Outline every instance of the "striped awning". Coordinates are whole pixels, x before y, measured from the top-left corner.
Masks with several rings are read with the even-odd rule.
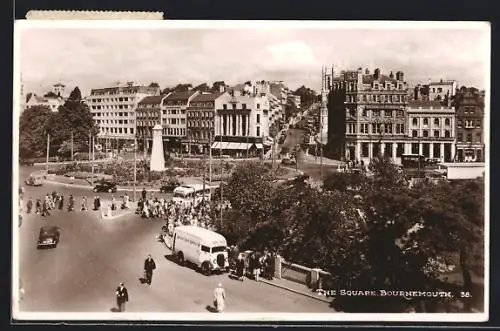
[[[262,149],[263,147],[264,146],[260,143],[256,143],[255,145],[257,149]]]
[[[220,142],[217,141],[213,143],[211,147],[212,149],[216,149],[219,148]]]

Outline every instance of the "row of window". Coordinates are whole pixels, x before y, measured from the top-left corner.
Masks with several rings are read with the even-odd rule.
[[[247,109],[247,105],[246,103],[242,103],[241,105],[241,109]],[[232,109],[236,109],[238,108],[236,103],[232,103],[231,106]],[[228,104],[223,104],[223,109],[226,110],[228,109]],[[260,105],[258,102],[256,105],[256,109],[260,109]]]
[[[434,118],[433,122],[434,126],[439,126],[441,122],[439,118]],[[419,119],[417,118],[413,118],[412,121],[412,125],[414,126],[418,126],[419,124]],[[450,126],[451,124],[451,119],[449,118],[445,118],[444,123],[445,126]],[[423,118],[423,126],[428,126],[429,124],[429,118]]]
[[[387,81],[383,84],[378,83],[380,82],[374,81],[371,87],[375,90],[403,90],[404,85],[401,83],[394,84],[391,82]],[[358,89],[357,83],[353,82],[348,83],[342,82],[341,82],[333,84],[335,89],[339,89],[345,87],[346,91],[357,91]],[[328,76],[328,81],[327,86],[331,86],[330,76],[329,78]]]
[[[389,134],[405,134],[405,129],[404,124],[385,124],[379,123],[373,124],[365,123],[361,123],[359,129],[360,127],[359,133],[364,134],[378,134],[382,133]],[[352,134],[358,133],[357,130],[357,126],[354,122],[347,125],[347,133]]]
[[[186,129],[184,128],[163,128],[162,133],[163,136],[177,136],[181,137],[186,135]],[[137,133],[139,137],[151,137],[152,135],[152,127],[146,128],[137,127]]]
[[[95,120],[97,124],[134,124],[135,122],[135,120]]]
[[[457,142],[477,143],[480,144],[482,143],[482,134],[478,132],[478,133],[475,134],[475,138],[473,142],[473,134],[471,133],[466,134],[468,135],[464,135],[462,132],[458,132],[457,135]],[[466,138],[465,142],[464,139],[464,138]]]
[[[481,128],[481,120],[467,120],[463,121],[461,120],[457,120],[457,127],[461,129],[463,124],[465,128]]]
[[[188,131],[188,138],[191,139],[204,139],[202,140],[210,139],[210,131],[202,130],[204,131]]]
[[[130,105],[125,104],[125,105],[102,105],[91,106],[91,109],[96,110],[105,110],[122,109],[133,109],[135,105],[134,104],[130,104]]]
[[[188,122],[188,127],[211,128],[215,127],[214,126],[214,122],[212,121],[200,120],[196,121],[193,120],[189,121]]]
[[[365,102],[388,103],[393,103],[406,102],[407,98],[405,95],[382,95],[378,94],[374,95],[370,94],[357,94],[355,95],[346,95],[346,102]]]
[[[441,131],[439,130],[433,130],[433,136],[434,138],[438,138],[441,137]],[[422,133],[421,137],[427,138],[430,137],[430,131],[428,130],[423,130]],[[415,138],[419,137],[419,131],[417,130],[412,130],[412,137]],[[449,130],[445,130],[444,135],[445,138],[450,138],[451,136],[451,131]]]
[[[462,108],[464,108],[464,109],[463,113],[467,115],[472,115],[476,114],[476,107],[470,106],[472,107],[466,106]]]
[[[188,120],[190,118],[202,118],[200,117],[209,118],[214,118],[215,115],[214,112],[208,111],[191,111],[187,113]]]
[[[152,129],[156,124],[160,124],[159,121],[155,121],[151,120],[149,121],[137,121],[137,126],[148,126]]]
[[[136,117],[137,120],[142,119],[155,119],[160,117],[160,114],[158,113],[138,113],[137,112]]]
[[[116,117],[134,117],[134,112],[96,112],[92,114],[96,117],[111,117],[109,116]]]
[[[130,128],[124,127],[126,128],[106,127],[101,127],[100,129],[101,133],[107,134],[111,133],[118,134],[134,134],[134,128]]]
[[[394,114],[397,117],[403,118],[404,116],[404,111],[402,110],[395,110],[397,111],[389,110],[376,110],[362,109],[361,112],[361,116],[364,117],[393,117]],[[357,110],[355,109],[350,109],[348,110],[347,111],[347,115],[352,117],[356,117]]]
[[[165,109],[167,110],[162,110],[163,115],[184,115],[186,114],[186,110],[184,109]]]
[[[182,118],[181,119],[177,118],[163,118],[162,120],[162,124],[165,125],[185,125],[186,123],[186,119]]]
[[[89,101],[92,102],[104,102],[108,103],[115,102],[122,102],[135,101],[135,97],[120,97],[116,98],[90,98]]]

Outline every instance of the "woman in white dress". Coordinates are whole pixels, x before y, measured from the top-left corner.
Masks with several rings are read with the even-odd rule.
[[[224,311],[225,307],[225,301],[226,297],[224,287],[223,289],[222,284],[219,283],[218,287],[214,290],[214,304],[216,309],[218,313],[222,313]]]

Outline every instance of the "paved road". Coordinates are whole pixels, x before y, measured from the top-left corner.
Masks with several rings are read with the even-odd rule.
[[[226,275],[206,277],[187,267],[181,267],[166,258],[171,253],[165,246],[154,240],[164,221],[142,219],[132,213],[113,220],[102,220],[93,212],[69,212],[56,210],[51,216],[43,217],[36,215],[25,216],[20,230],[20,274],[25,292],[20,305],[21,311],[96,312],[110,312],[115,306],[114,291],[118,283],[124,281],[129,290],[130,300],[127,310],[133,312],[207,312],[207,305],[211,304],[213,290],[220,281],[224,284],[228,297],[227,312],[332,312],[328,305],[322,302],[261,283],[247,280],[243,283],[229,279]],[[37,250],[35,245],[40,227],[45,224],[56,225],[62,229],[60,245],[54,249]],[[66,188],[47,185],[38,188],[26,187],[26,196],[42,196],[54,189],[66,195],[71,193],[75,196],[86,194],[90,197],[92,192],[85,190],[70,190]],[[147,254],[152,254],[157,265],[151,289],[140,283],[143,261]],[[20,178],[26,174],[21,171]]]

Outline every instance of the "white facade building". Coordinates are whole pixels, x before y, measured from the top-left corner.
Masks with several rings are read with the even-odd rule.
[[[443,162],[451,162],[454,158],[456,139],[455,111],[454,107],[448,106],[438,101],[410,101],[406,112],[407,114],[408,141],[405,146],[405,154],[419,154],[432,159],[439,159]]]
[[[458,87],[458,82],[453,80],[447,81],[440,80],[439,82],[429,82],[429,100],[433,101],[436,100],[444,100],[447,95],[450,98],[455,95]]]
[[[212,149],[220,149],[222,140],[222,149],[229,153],[233,152],[238,153],[248,150],[255,152],[262,150],[264,144],[270,146],[269,137],[269,98],[265,95],[243,95],[238,91],[233,91],[233,95],[227,93],[222,95],[215,100],[215,107],[216,111],[215,120],[215,141],[212,145]]]
[[[119,143],[136,138],[136,115],[135,111],[139,102],[146,96],[160,95],[160,90],[158,87],[136,86],[128,82],[126,86],[119,86],[107,88],[96,89],[92,89],[87,101],[94,120],[99,125],[100,131],[97,138],[117,140]]]

